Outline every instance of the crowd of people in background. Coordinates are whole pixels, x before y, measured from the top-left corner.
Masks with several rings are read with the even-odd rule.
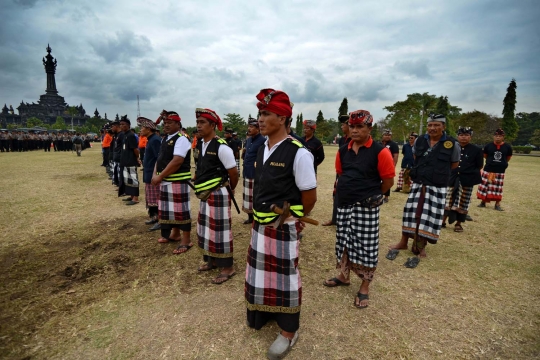
[[[79,155],[82,150],[91,147],[91,143],[94,139],[92,136],[78,133],[42,132],[35,132],[11,130],[0,130],[0,152],[22,152],[40,150],[47,152],[56,151],[71,151],[75,152]],[[80,149],[77,153],[77,144],[80,145]]]
[[[103,165],[126,205],[139,205],[140,187],[144,183],[145,204],[148,214],[149,231],[160,231],[157,243],[177,243],[173,253],[180,256],[196,245],[202,257],[198,272],[218,271],[211,284],[223,284],[237,274],[233,260],[234,246],[231,211],[232,206],[241,213],[234,196],[241,175],[243,188],[241,209],[248,215],[243,224],[251,226],[244,287],[247,326],[259,330],[270,320],[275,320],[281,331],[267,353],[269,359],[283,358],[297,341],[302,299],[302,284],[298,265],[300,256],[299,245],[306,223],[318,223],[309,217],[317,199],[317,167],[325,160],[324,147],[316,135],[316,121],[303,121],[303,138],[290,129],[293,105],[287,94],[279,90],[263,89],[257,96],[258,118],[249,118],[245,139],[241,140],[233,129],[225,128],[223,140],[216,133],[224,129],[219,115],[211,109],[196,108],[195,113],[197,130],[190,135],[183,129],[179,113],[163,110],[156,122],[142,116],[136,120],[141,132],[136,134],[126,116],[105,126],[102,132]],[[446,133],[446,117],[432,113],[427,120],[426,134],[411,132],[401,150],[403,156],[395,192],[407,193],[402,215],[401,240],[389,248],[386,259],[393,260],[411,245],[412,256],[403,265],[414,269],[426,255],[427,244],[437,244],[443,228],[454,223],[454,232],[463,232],[475,184],[480,184],[477,194],[483,208],[491,201],[495,202],[495,210],[503,211],[501,205],[504,174],[512,154],[512,147],[504,142],[504,130],[497,129],[493,142],[482,149],[472,143],[473,129],[460,126],[456,140]],[[321,225],[336,227],[335,259],[336,275],[323,281],[325,287],[351,286],[351,271],[360,279],[360,286],[354,297],[353,305],[360,310],[369,306],[369,291],[378,266],[380,209],[389,199],[400,151],[398,144],[392,140],[392,131],[385,128],[379,141],[372,138],[373,118],[368,110],[357,110],[339,116],[342,132],[335,160],[336,178],[334,185],[332,218]],[[200,200],[196,223],[196,243],[192,238],[191,192]],[[142,167],[142,184],[139,178],[137,167]]]

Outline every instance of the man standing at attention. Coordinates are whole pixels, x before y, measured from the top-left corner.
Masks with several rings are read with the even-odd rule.
[[[121,171],[121,178],[119,191],[119,195],[125,194],[131,197],[131,201],[126,202],[126,205],[133,205],[138,204],[139,189],[139,185],[137,169],[137,165],[142,165],[139,156],[138,142],[134,134],[130,128],[130,120],[125,116],[120,119],[120,129],[124,134],[121,151],[120,165]]]
[[[447,136],[445,132],[446,118],[442,115],[429,115],[427,129],[428,133],[418,138],[413,147],[413,151],[415,158],[414,166],[411,172],[411,177],[414,182],[404,208],[402,226],[402,236],[400,242],[392,246],[387,258],[393,260],[397,254],[397,251],[407,249],[409,237],[413,239],[412,250],[413,254],[426,257],[425,247],[427,243],[436,244],[438,240],[443,220],[447,188],[451,170],[458,167],[460,156],[460,146],[455,140]],[[409,259],[405,265],[412,268],[417,267],[419,260],[418,256]]]
[[[361,286],[355,297],[354,306],[361,309],[368,307],[369,295],[369,287],[378,264],[379,236],[379,215],[380,207],[383,203],[383,195],[393,184],[395,173],[395,167],[393,158],[389,151],[381,143],[375,143],[371,137],[373,118],[367,110],[358,110],[350,113],[349,124],[351,140],[348,145],[340,147],[336,157],[336,172],[340,175],[337,187],[338,208],[335,252],[337,259],[336,268],[340,271],[337,277],[324,281],[323,286],[334,287],[343,285],[349,286],[351,269],[362,281]]]
[[[155,134],[157,129],[156,124],[151,120],[140,116],[137,120],[137,124],[140,129],[140,139],[143,138],[147,139],[145,148],[148,149],[146,156],[142,156],[143,166],[143,181],[145,185],[145,196],[146,206],[150,219],[144,223],[148,225],[155,224],[150,230],[156,230],[160,228],[158,222],[158,203],[160,192],[160,188],[151,184],[154,169],[159,153],[161,145],[161,138]]]
[[[447,198],[443,223],[443,228],[448,217],[450,225],[457,220],[454,230],[456,232],[463,232],[462,222],[465,222],[469,207],[474,185],[481,183],[481,176],[480,172],[483,166],[483,158],[481,149],[473,144],[470,144],[473,132],[470,127],[459,127],[457,133],[461,151],[460,155],[459,166],[452,170],[447,193]]]
[[[381,144],[389,150],[392,156],[394,164],[394,168],[397,163],[399,154],[399,146],[393,141],[392,140],[392,131],[389,129],[384,129],[382,137]],[[384,203],[388,203],[390,194],[390,189],[388,189],[384,194]]]
[[[412,131],[408,139],[408,143],[404,144],[402,148],[402,152],[403,156],[401,166],[401,170],[399,174],[398,179],[397,187],[393,192],[399,192],[403,189],[406,193],[410,192],[411,181],[410,180],[410,170],[414,164],[414,158],[413,154],[412,149],[414,143],[418,137],[418,134]]]
[[[486,207],[486,203],[495,201],[495,205],[494,209],[498,211],[503,211],[500,205],[502,199],[505,171],[512,156],[512,147],[504,142],[505,132],[501,129],[496,129],[494,136],[494,142],[486,145],[483,151],[486,163],[482,172],[482,181],[478,188],[477,197],[481,202],[477,207]]]
[[[244,179],[243,188],[243,203],[242,210],[248,214],[248,219],[244,221],[244,224],[252,224],[253,220],[253,188],[255,173],[255,162],[258,150],[261,145],[263,145],[266,139],[260,134],[258,120],[253,118],[248,118],[248,138],[246,142],[244,159],[243,174]]]
[[[161,141],[159,154],[154,168],[151,184],[159,187],[158,214],[161,231],[161,237],[157,242],[164,243],[171,241],[180,242],[179,246],[172,252],[176,254],[182,254],[188,251],[193,245],[190,240],[191,226],[190,197],[190,189],[188,183],[191,178],[190,154],[191,148],[190,141],[181,132],[181,118],[176,112],[163,110],[156,123],[163,121],[164,125],[163,129],[166,135]],[[182,233],[180,238],[180,229]]]
[[[224,140],[216,136],[216,128],[222,131],[222,121],[215,111],[208,109],[196,108],[196,122],[199,135],[202,141],[197,144],[199,148],[199,159],[197,165],[194,186],[197,197],[201,200],[197,225],[198,245],[203,255],[204,264],[198,268],[199,272],[212,270],[217,267],[222,269],[219,275],[212,280],[212,284],[222,284],[236,274],[233,265],[233,240],[231,210],[231,202],[238,180],[238,173],[233,151]]]
[[[305,120],[303,123],[304,127],[303,128],[304,136],[303,138],[306,144],[306,148],[313,154],[314,160],[314,165],[315,173],[317,173],[317,168],[323,161],[325,157],[324,148],[320,140],[315,136],[316,126],[316,122],[312,120]]]
[[[313,164],[313,155],[297,140],[287,135],[287,127],[292,115],[292,105],[287,94],[278,90],[264,89],[257,95],[259,114],[259,126],[262,135],[268,138],[259,149],[256,161],[254,187],[254,219],[247,259],[245,286],[245,297],[247,305],[247,322],[249,327],[259,330],[272,318],[282,330],[267,352],[268,359],[282,359],[297,341],[302,297],[302,283],[298,268],[299,256],[299,243],[298,236],[303,226],[297,219],[312,210],[316,200],[316,179]],[[271,208],[271,204],[281,208],[286,200],[290,205],[291,214],[279,228],[278,215]]]

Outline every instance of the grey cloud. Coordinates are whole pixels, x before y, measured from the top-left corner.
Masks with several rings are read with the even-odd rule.
[[[14,3],[22,7],[26,8],[30,8],[34,6],[40,0],[13,0]]]
[[[428,65],[428,60],[424,59],[417,59],[419,60],[405,61],[398,61],[394,64],[393,68],[397,71],[421,79],[427,79],[432,77]]]
[[[360,101],[367,101],[386,100],[388,97],[382,92],[389,88],[389,84],[385,84],[380,82],[376,82],[358,83],[354,82],[346,84],[347,92],[348,96],[352,98],[356,99]]]
[[[141,57],[152,50],[152,45],[150,40],[144,35],[137,35],[130,31],[118,31],[115,37],[104,39],[99,42],[94,42],[92,46],[97,55],[103,57],[107,63],[120,62],[131,62],[134,58]]]
[[[230,81],[234,81],[241,80],[245,77],[245,73],[242,71],[238,71],[236,72],[231,70],[227,68],[213,68],[211,72],[212,72],[213,75],[221,80]]]

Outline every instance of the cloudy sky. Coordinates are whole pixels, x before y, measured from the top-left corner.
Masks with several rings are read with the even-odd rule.
[[[320,109],[327,118],[336,117],[341,100],[348,96],[349,110],[368,109],[378,119],[386,115],[383,107],[405,99],[407,94],[417,92],[448,96],[451,104],[468,111],[475,109],[500,115],[507,86],[513,76],[518,84],[517,111],[540,111],[540,4],[538,0],[368,1],[349,0],[333,1],[261,1],[69,0],[3,0],[0,27],[0,103],[17,107],[22,99],[26,102],[37,101],[46,88],[46,77],[41,60],[49,43],[58,62],[56,81],[59,92],[71,106],[82,103],[89,114],[95,109],[111,118],[117,113],[136,117],[136,95],[140,97],[141,115],[156,119],[161,109],[176,110],[183,119],[184,127],[194,125],[194,108],[211,107],[221,115],[232,112],[247,116],[256,113],[256,95],[260,89],[269,87],[286,91],[295,104],[294,115],[302,111],[304,119],[315,118]]]

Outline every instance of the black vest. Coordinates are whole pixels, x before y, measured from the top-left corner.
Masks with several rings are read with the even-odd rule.
[[[381,195],[381,180],[378,168],[378,155],[385,147],[381,144],[377,143],[373,141],[369,148],[364,146],[359,148],[357,155],[352,149],[348,150],[348,143],[338,149],[342,168],[342,174],[337,182],[338,206],[351,205],[375,195]]]
[[[454,150],[456,140],[448,136],[444,141],[440,141],[435,147],[430,149],[428,139],[421,135],[416,141],[415,148],[415,164],[410,173],[411,179],[416,183],[439,187],[446,187],[450,178],[451,168],[451,156]]]
[[[156,164],[156,173],[159,174],[163,171],[172,160],[174,156],[174,149],[176,141],[181,137],[180,133],[176,133],[170,140],[166,140],[166,138],[162,139],[160,151],[158,157]],[[191,173],[190,156],[191,150],[189,150],[186,155],[182,164],[178,169],[171,174],[162,180],[173,182],[183,181],[191,179]]]
[[[289,137],[281,143],[263,164],[264,151],[265,145],[261,146],[258,151],[255,166],[254,191],[253,194],[253,211],[255,221],[264,224],[270,223],[276,220],[280,216],[271,210],[271,205],[274,204],[281,208],[286,200],[290,205],[291,215],[298,217],[303,217],[303,208],[302,204],[301,193],[296,185],[293,170],[294,160],[297,152],[303,145],[297,140]]]
[[[216,136],[215,138],[211,140],[205,152],[204,156],[199,155],[196,171],[196,178],[194,183],[195,191],[197,194],[203,191],[216,189],[222,185],[228,178],[228,171],[225,169],[218,156],[219,147],[222,145],[227,145],[226,141]],[[197,144],[197,149],[199,150],[199,154],[202,154],[202,147],[203,141],[199,141]]]

